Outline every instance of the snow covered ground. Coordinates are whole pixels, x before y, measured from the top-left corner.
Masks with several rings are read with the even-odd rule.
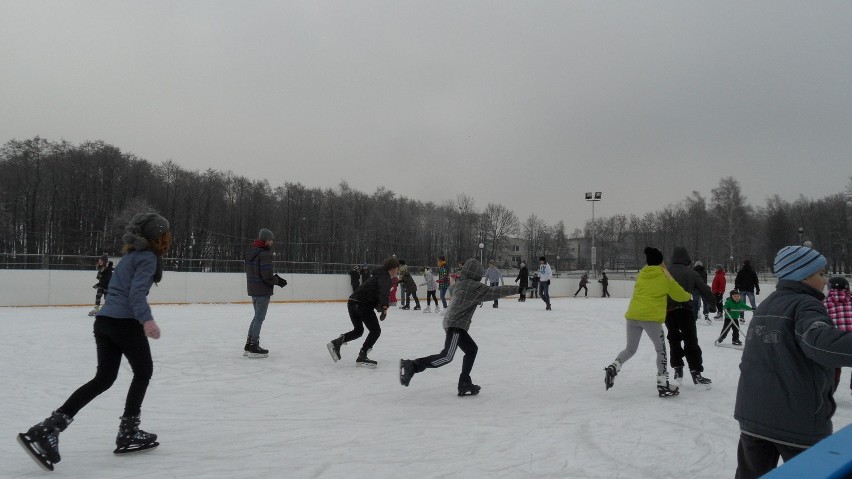
[[[293,303],[271,305],[260,343],[271,351],[269,359],[246,359],[241,355],[252,307],[246,304],[155,306],[153,310],[164,335],[152,344],[156,369],[143,407],[142,428],[159,434],[161,446],[150,452],[118,457],[111,452],[131,372],[125,361],[115,386],[84,409],[60,439],[62,458],[52,477],[97,478],[140,477],[422,478],[465,477],[559,478],[734,477],[738,426],[732,416],[740,351],[712,346],[721,325],[698,326],[707,376],[713,380],[713,390],[685,383],[678,398],[657,398],[652,344],[644,337],[636,356],[625,365],[613,389],[605,392],[602,370],[624,346],[624,319],[628,299],[554,299],[552,311],[545,311],[541,300],[502,300],[498,310],[488,304],[476,313],[470,332],[480,347],[472,378],[483,388],[480,396],[457,398],[455,388],[461,362],[460,350],[452,364],[416,375],[407,389],[398,384],[397,360],[440,352],[444,338],[440,315],[392,309],[371,357],[380,363],[376,370],[353,367],[362,339],[343,347],[343,361],[333,364],[324,345],[351,326],[344,303]],[[96,360],[88,308],[0,308],[0,411],[0,477],[9,478],[44,476],[13,438],[59,406],[73,390],[94,375]],[[839,390],[835,430],[852,423],[852,398],[845,386]],[[849,384],[848,371],[844,371],[843,385]]]

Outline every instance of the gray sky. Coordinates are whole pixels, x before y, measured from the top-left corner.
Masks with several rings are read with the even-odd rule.
[[[604,199],[594,207],[596,216],[650,212],[681,200],[696,190],[707,198],[722,176],[737,177],[750,204],[763,205],[767,196],[820,198],[841,191],[849,182],[852,145],[852,2],[817,2],[403,1],[72,1],[4,0],[0,9],[0,142],[39,136],[55,141],[102,140],[157,164],[170,159],[186,168],[228,170],[254,179],[267,178],[273,186],[296,181],[308,187],[334,187],[344,179],[354,188],[371,194],[379,185],[414,199],[439,203],[465,192],[481,210],[488,202],[502,203],[524,220],[533,212],[551,225],[564,219],[569,233],[591,216],[591,206],[582,199],[585,191],[604,191]]]

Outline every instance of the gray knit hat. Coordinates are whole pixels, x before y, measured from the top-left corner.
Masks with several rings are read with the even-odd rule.
[[[268,229],[264,228],[261,228],[258,234],[258,239],[262,241],[272,241],[274,240],[274,236],[272,232]]]
[[[138,213],[132,217],[129,223],[125,228],[125,233],[122,238],[124,243],[132,245],[137,250],[147,249],[148,245],[148,241],[156,239],[169,230],[170,226],[168,221],[163,217],[155,213]]]
[[[774,268],[775,274],[779,279],[801,281],[809,277],[826,266],[827,262],[826,258],[816,250],[803,246],[787,246],[778,251],[774,263]]]

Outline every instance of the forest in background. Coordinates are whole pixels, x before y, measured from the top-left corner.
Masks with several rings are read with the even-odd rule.
[[[590,238],[593,227],[599,265],[604,269],[618,269],[642,263],[644,246],[653,245],[668,253],[675,245],[686,246],[692,257],[708,264],[722,263],[732,272],[747,258],[759,271],[768,271],[778,248],[807,241],[827,257],[834,272],[849,272],[852,259],[850,232],[852,209],[852,176],[844,192],[832,192],[823,198],[786,201],[775,195],[760,205],[749,204],[736,178],[722,177],[707,199],[694,190],[690,196],[646,214],[600,217],[568,232],[563,221],[550,226],[534,214],[522,220],[502,204],[477,205],[474,199],[462,194],[441,204],[413,200],[382,187],[370,194],[354,190],[344,181],[335,188],[311,188],[298,183],[270,184],[269,180],[251,180],[232,172],[187,170],[170,161],[157,165],[98,140],[77,145],[38,138],[7,141],[0,149],[0,245],[4,268],[15,263],[15,257],[78,257],[119,254],[124,224],[135,212],[154,211],[170,220],[175,240],[168,256],[186,261],[188,269],[223,262],[212,270],[240,269],[245,248],[263,226],[275,232],[274,259],[300,270],[299,264],[338,265],[323,271],[336,272],[355,264],[378,264],[392,253],[414,265],[433,265],[440,254],[452,261],[479,256],[479,243],[484,243],[486,259],[507,247],[511,238],[525,238],[526,250],[519,252],[525,259],[545,255],[569,260],[568,239]],[[588,258],[575,258],[579,270],[588,268]],[[504,261],[503,268],[518,266]]]

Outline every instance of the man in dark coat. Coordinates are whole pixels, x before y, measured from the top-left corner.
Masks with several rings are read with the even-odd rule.
[[[268,350],[260,347],[259,338],[261,330],[273,292],[273,286],[285,287],[286,281],[273,273],[272,256],[270,249],[274,239],[274,234],[269,230],[264,228],[259,231],[258,238],[252,242],[251,247],[246,251],[245,267],[248,294],[252,299],[254,310],[254,316],[249,328],[244,352],[244,356],[255,358],[268,357]]]
[[[528,287],[529,275],[529,271],[525,264],[526,263],[521,262],[519,272],[515,280],[515,282],[519,283],[519,287],[518,292],[520,296],[518,300],[520,302],[524,302],[526,298],[526,291]]]
[[[683,375],[684,357],[688,365],[695,384],[702,384],[709,388],[712,381],[701,374],[704,370],[703,365],[702,351],[698,343],[696,324],[693,313],[694,301],[676,302],[669,297],[665,322],[668,332],[667,337],[670,347],[670,363],[675,371],[674,379],[679,385],[682,381]],[[692,262],[685,247],[675,247],[672,256],[672,263],[668,268],[671,275],[685,291],[691,294],[700,293],[703,299],[708,305],[710,311],[715,312],[715,298],[709,286],[691,266]]]
[[[352,269],[349,271],[350,281],[353,291],[353,292],[359,287],[360,283],[360,273],[358,265],[353,265]]]
[[[735,277],[735,289],[739,290],[745,301],[746,299],[753,309],[756,309],[756,300],[755,295],[760,295],[759,279],[756,273],[752,267],[749,260],[745,260],[742,267]]]

